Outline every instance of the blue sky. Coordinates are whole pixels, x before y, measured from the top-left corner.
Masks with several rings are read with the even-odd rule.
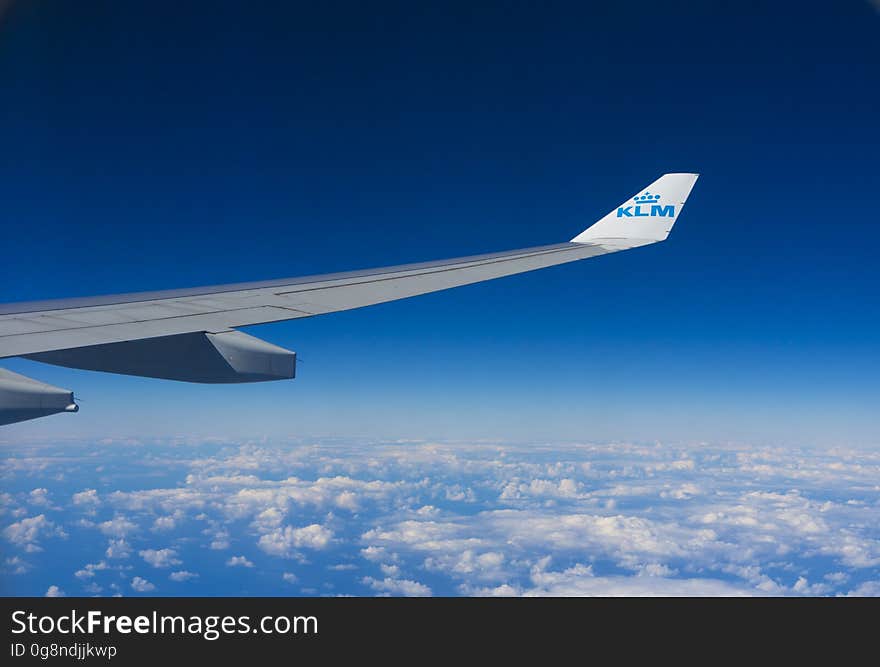
[[[243,9],[237,2],[171,7],[137,3],[25,4],[13,8],[0,25],[0,200],[4,238],[0,302],[190,286],[326,272],[492,251],[566,240],[664,171],[696,171],[703,174],[669,242],[657,246],[364,310],[256,328],[250,332],[297,351],[304,361],[295,382],[209,387],[88,373],[10,359],[4,367],[77,391],[83,411],[3,429],[3,440],[140,436],[308,436],[749,442],[761,444],[876,445],[880,371],[876,213],[880,45],[880,15],[868,2],[778,4],[751,10],[711,3],[588,8],[580,3],[360,7],[334,4]]]

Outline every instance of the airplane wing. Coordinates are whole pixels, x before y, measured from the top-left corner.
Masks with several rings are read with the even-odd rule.
[[[0,305],[0,358],[19,357],[75,368],[197,382],[245,382],[293,378],[296,354],[234,330],[238,327],[308,317],[371,305],[465,285],[655,243],[666,239],[697,179],[697,174],[666,174],[568,242],[497,253],[343,273],[196,288]],[[75,409],[73,394],[0,369],[0,424]]]

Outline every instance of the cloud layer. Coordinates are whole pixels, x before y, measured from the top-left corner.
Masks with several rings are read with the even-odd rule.
[[[9,594],[44,594],[47,590],[83,594],[111,594],[608,595],[876,595],[880,590],[880,455],[877,451],[615,444],[519,445],[491,443],[168,443],[107,442],[6,448],[2,475],[8,491],[0,496],[4,548],[3,591]]]

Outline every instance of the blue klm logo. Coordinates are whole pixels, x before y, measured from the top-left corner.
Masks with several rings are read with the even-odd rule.
[[[647,192],[633,198],[635,204],[626,206],[619,207],[617,211],[617,217],[674,217],[674,205],[663,205],[659,204],[660,195]]]

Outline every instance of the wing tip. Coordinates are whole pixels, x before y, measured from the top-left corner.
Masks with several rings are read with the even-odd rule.
[[[634,247],[666,240],[694,186],[700,174],[691,172],[670,172],[662,175],[652,183],[572,239],[572,243],[592,243],[612,241],[619,246]],[[625,244],[630,241],[632,245]]]

